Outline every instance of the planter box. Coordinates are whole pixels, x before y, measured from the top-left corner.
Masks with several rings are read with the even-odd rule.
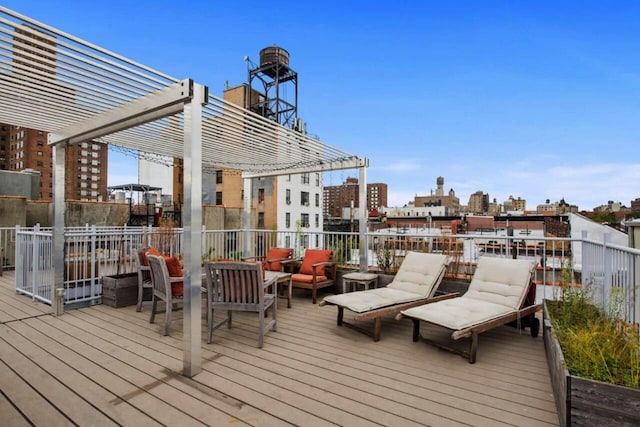
[[[567,371],[565,362],[560,345],[548,317],[548,312],[545,301],[544,316],[544,344],[559,418],[561,426],[578,425],[634,426],[640,425],[640,390],[596,381],[574,376]]]
[[[113,307],[118,308],[137,304],[138,292],[137,272],[117,275],[103,276],[102,281],[102,300],[103,304]],[[144,289],[143,300],[149,300],[151,297],[151,288]]]

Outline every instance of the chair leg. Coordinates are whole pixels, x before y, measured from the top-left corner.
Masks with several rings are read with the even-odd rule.
[[[337,321],[337,326],[342,326],[343,324],[344,308],[340,306],[338,306]]]
[[[170,325],[172,308],[172,304],[170,300],[166,301],[166,312],[165,317],[164,334],[165,336],[169,335],[169,329]]]
[[[155,321],[155,317],[157,306],[157,298],[154,293],[154,295],[152,297],[152,306],[151,308],[150,321],[149,321],[152,325]]]
[[[228,329],[231,329],[232,325],[232,312],[230,309],[227,313],[227,321]]]
[[[277,332],[277,298],[274,299],[273,307],[273,311],[272,315],[273,325],[272,330]]]
[[[413,337],[412,335],[413,342],[417,342],[419,338],[420,334],[420,320],[416,319],[412,319],[413,323]]]
[[[312,288],[312,303],[315,304],[316,304],[317,300],[317,286],[314,284]]]
[[[290,279],[288,286],[288,308],[291,308],[292,294],[292,284]]]
[[[258,348],[262,348],[263,346],[264,334],[265,312],[266,311],[263,310],[259,311],[259,327],[258,344]]]
[[[381,331],[382,323],[382,318],[377,316],[374,320],[374,325],[373,338],[374,342],[376,342],[380,340]]]
[[[476,357],[478,342],[478,334],[476,333],[472,333],[471,338],[469,354],[469,363],[472,364],[476,362]]]
[[[143,291],[143,287],[140,283],[138,286],[138,298],[136,310],[137,312],[141,312],[142,308]]]
[[[212,340],[213,324],[213,311],[212,309],[207,311],[207,343],[210,344]]]

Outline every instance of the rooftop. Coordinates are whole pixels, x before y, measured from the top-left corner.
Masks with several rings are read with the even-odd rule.
[[[335,308],[312,305],[306,293],[294,293],[293,307],[278,309],[278,331],[266,334],[264,349],[256,349],[256,316],[237,314],[233,329],[218,329],[211,345],[206,344],[204,327],[202,341],[203,371],[191,379],[181,375],[183,351],[182,322],[173,322],[170,337],[161,335],[162,316],[150,325],[148,304],[140,314],[132,307],[116,309],[101,305],[67,311],[63,316],[53,317],[50,307],[14,293],[14,272],[8,271],[0,280],[0,425],[19,425],[22,421],[36,425],[97,424],[151,425],[156,424],[187,425],[393,425],[492,425],[559,425],[542,340],[507,326],[481,334],[477,363],[471,364],[460,357],[411,340],[411,322],[385,319],[382,340],[376,343],[366,336],[335,325]]]

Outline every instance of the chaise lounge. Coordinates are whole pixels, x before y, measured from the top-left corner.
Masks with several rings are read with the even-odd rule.
[[[480,257],[472,280],[466,293],[459,297],[401,311],[395,319],[410,318],[413,322],[413,341],[417,342],[420,337],[420,321],[451,330],[451,339],[470,338],[469,351],[463,351],[426,338],[421,339],[443,349],[454,352],[468,358],[469,363],[475,363],[478,343],[478,334],[508,323],[516,321],[522,328],[525,320],[529,320],[531,336],[536,337],[539,330],[539,321],[534,314],[541,307],[535,304],[535,284],[530,280],[536,265],[535,261],[486,257]]]
[[[434,296],[447,268],[447,256],[439,254],[408,252],[392,282],[386,287],[329,296],[325,297],[320,305],[334,305],[338,307],[337,326],[346,326],[372,337],[374,341],[379,341],[380,337],[383,317],[396,315],[402,310],[427,303],[457,296],[459,294],[453,294]],[[345,309],[356,313],[355,320],[359,321],[373,319],[374,323],[373,331],[368,330],[344,321],[343,317]]]

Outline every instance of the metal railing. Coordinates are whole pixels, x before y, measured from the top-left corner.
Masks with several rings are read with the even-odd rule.
[[[363,265],[372,270],[393,272],[401,263],[407,251],[436,252],[446,254],[450,260],[447,275],[450,279],[469,279],[473,274],[479,257],[485,256],[534,259],[538,266],[534,280],[538,285],[538,298],[557,298],[559,285],[569,277],[569,285],[582,287],[593,295],[594,301],[606,312],[615,314],[630,322],[640,322],[640,300],[639,291],[640,251],[603,242],[589,240],[585,234],[579,239],[524,236],[509,236],[485,233],[451,235],[438,232],[426,233],[415,230],[389,230],[367,233],[362,237],[356,233],[342,232],[306,232],[302,229],[288,232],[260,230],[207,230],[202,228],[202,260],[240,259],[245,256],[264,256],[271,247],[293,247],[295,258],[302,258],[305,248],[321,248],[333,250],[335,259],[341,267],[358,268]],[[86,226],[65,229],[65,303],[97,303],[101,296],[101,278],[105,275],[135,272],[135,251],[145,246],[157,247],[163,254],[183,257],[183,230],[146,227],[107,227]],[[37,299],[50,302],[50,290],[53,277],[51,261],[51,229],[36,229],[16,228],[13,235],[7,228],[1,236],[15,244],[16,291],[31,295]]]

